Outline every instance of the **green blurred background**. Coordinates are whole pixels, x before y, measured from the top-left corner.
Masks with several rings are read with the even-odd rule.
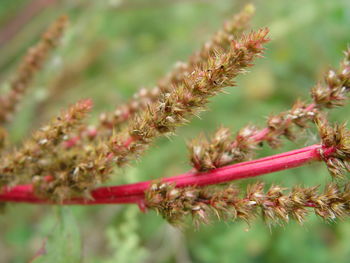
[[[37,41],[42,31],[60,14],[68,14],[71,21],[61,45],[54,53],[28,92],[15,121],[10,127],[13,142],[18,143],[41,123],[53,116],[61,109],[81,98],[93,98],[95,106],[90,122],[96,122],[101,111],[110,110],[127,99],[142,86],[152,87],[158,79],[170,70],[176,61],[184,60],[204,43],[222,25],[223,21],[239,11],[247,2],[230,0],[151,0],[63,0],[0,0],[0,79],[4,90],[21,57],[29,46]],[[153,212],[142,214],[133,206],[70,207],[66,208],[26,205],[9,205],[0,219],[0,262],[29,262],[44,244],[47,250],[46,256],[33,262],[153,262],[291,262],[350,262],[350,221],[327,223],[312,215],[303,227],[295,223],[269,228],[259,219],[249,226],[242,222],[217,222],[197,230],[190,226],[182,231],[173,228]],[[175,137],[159,139],[141,160],[118,172],[112,183],[124,183],[178,174],[189,169],[186,142],[201,132],[210,133],[222,124],[235,131],[249,122],[263,126],[267,115],[288,109],[297,97],[309,100],[309,90],[330,66],[336,66],[342,57],[342,52],[350,41],[350,1],[330,0],[252,1],[257,9],[252,24],[254,29],[264,26],[270,27],[272,42],[268,44],[265,58],[258,61],[250,73],[240,76],[237,87],[227,89],[230,94],[222,94],[213,99],[209,106],[209,110],[178,131]],[[301,185],[323,185],[331,180],[322,163],[262,177],[267,184],[278,183],[284,186]],[[286,142],[283,149],[275,150],[264,148],[257,156],[262,156],[318,142],[315,131],[302,134],[297,142]],[[331,120],[349,120],[347,107],[330,112]],[[241,181],[242,187],[249,182]]]

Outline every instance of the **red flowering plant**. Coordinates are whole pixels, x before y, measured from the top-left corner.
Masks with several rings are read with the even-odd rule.
[[[6,125],[13,117],[16,107],[33,79],[34,75],[38,73],[50,51],[55,47],[67,25],[67,17],[61,17],[50,26],[39,42],[27,52],[11,83],[9,92],[0,97],[1,144],[0,179],[0,201],[4,204],[14,202],[41,204],[78,205],[137,204],[143,212],[154,210],[174,225],[183,225],[186,216],[192,217],[195,224],[208,223],[213,219],[228,220],[242,219],[249,222],[260,214],[268,223],[282,224],[294,219],[302,224],[311,210],[326,220],[347,217],[350,212],[350,185],[343,182],[344,174],[350,170],[350,133],[344,125],[328,123],[326,110],[345,105],[350,87],[350,50],[344,51],[344,57],[338,69],[332,69],[324,74],[324,80],[319,82],[311,89],[309,102],[297,100],[291,109],[269,117],[264,128],[247,125],[233,135],[229,128],[220,127],[210,138],[202,135],[187,144],[193,169],[180,175],[130,184],[111,186],[102,186],[114,171],[138,158],[148,149],[159,136],[172,136],[178,127],[189,123],[192,117],[197,116],[205,110],[210,99],[228,87],[233,87],[237,76],[248,71],[256,59],[262,57],[267,44],[270,40],[268,27],[253,31],[249,29],[249,22],[254,8],[249,5],[225,23],[223,28],[219,31],[184,63],[180,63],[151,90],[141,89],[130,101],[110,112],[102,113],[98,125],[90,126],[86,120],[93,104],[91,99],[79,101],[36,131],[18,147],[14,148],[7,141]],[[324,162],[334,180],[322,190],[317,187],[306,187],[296,186],[289,190],[285,186],[273,185],[266,190],[263,181],[250,184],[244,192],[233,184],[235,180],[254,177],[306,165],[312,162]],[[318,127],[319,143],[254,160],[255,154],[265,143],[275,149],[281,146],[284,139],[295,140],[300,132],[314,126]]]

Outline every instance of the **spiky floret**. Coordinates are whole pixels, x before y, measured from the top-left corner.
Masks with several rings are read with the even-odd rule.
[[[40,41],[34,46],[29,49],[20,64],[15,75],[10,84],[10,89],[8,93],[0,96],[0,123],[2,125],[10,120],[21,98],[24,94],[33,80],[35,76],[41,69],[49,54],[57,44],[61,37],[68,23],[68,19],[67,16],[62,16],[52,23],[47,30],[42,36]]]
[[[231,42],[236,39],[248,28],[251,18],[255,11],[254,5],[248,4],[243,8],[241,12],[235,15],[224,23],[222,29],[215,33],[210,41],[204,44],[200,50],[191,55],[187,62],[180,62],[176,63],[174,69],[170,72],[158,82],[157,86],[152,89],[142,88],[137,92],[129,102],[117,107],[113,113],[103,113],[100,117],[101,127],[105,127],[109,129],[115,128],[133,117],[137,113],[146,109],[148,105],[158,100],[159,96],[170,91],[175,87],[183,82],[186,77],[199,67],[202,63],[206,63],[210,56],[214,55],[217,50],[226,51],[230,48]]]
[[[128,161],[133,155],[137,155],[143,151],[155,138],[163,134],[170,134],[179,126],[187,122],[189,117],[196,115],[203,111],[210,98],[220,92],[225,87],[234,85],[233,79],[239,74],[244,72],[248,67],[252,66],[252,62],[256,57],[261,56],[264,49],[262,45],[268,41],[267,35],[268,29],[263,29],[243,36],[241,39],[232,41],[229,52],[219,52],[209,57],[208,61],[200,66],[169,92],[163,93],[157,102],[150,104],[146,110],[138,115],[131,121],[126,133],[118,133],[111,138],[111,148],[118,164],[122,164]]]
[[[172,184],[162,183],[154,183],[146,193],[146,204],[148,208],[156,210],[161,215],[172,224],[179,226],[183,225],[187,216],[191,216],[193,221],[196,226],[202,223],[207,224],[211,222],[213,218],[228,221],[234,221],[237,219],[241,219],[249,223],[253,219],[260,216],[269,224],[281,224],[288,223],[290,219],[294,219],[301,223],[305,222],[307,215],[312,211],[325,220],[334,220],[337,218],[343,218],[349,215],[350,211],[350,185],[346,184],[343,188],[335,184],[329,184],[325,187],[323,192],[319,192],[317,187],[295,187],[287,193],[287,189],[277,185],[273,185],[266,191],[264,191],[264,184],[259,182],[248,186],[245,193],[241,194],[239,189],[234,185],[218,187],[207,187],[203,188],[197,187],[191,187],[179,189]]]
[[[231,42],[239,38],[249,26],[249,23],[255,11],[255,7],[251,4],[247,4],[241,11],[241,12],[235,15],[230,19],[226,21],[221,29],[213,35],[212,39],[205,43],[200,50],[191,55],[187,63],[181,62],[176,63],[174,70],[172,71],[165,77],[159,81],[157,86],[162,93],[169,91],[172,85],[176,85],[182,82],[184,78],[193,72],[199,66],[203,63],[206,63],[210,56],[215,55],[217,50],[228,51],[230,48]]]
[[[26,182],[30,182],[34,178],[44,180],[44,176],[52,176],[54,179],[56,175],[54,167],[60,166],[59,158],[63,158],[64,152],[61,147],[62,142],[67,138],[69,134],[77,128],[90,111],[92,107],[92,100],[82,100],[71,106],[68,110],[64,111],[57,117],[34,133],[31,138],[25,141],[21,147],[10,152],[3,156],[0,166],[0,185],[11,185]]]
[[[325,107],[330,108],[338,106],[342,106],[347,98],[348,93],[350,88],[350,48],[344,52],[345,56],[338,70],[329,70],[325,77],[324,83],[319,83],[311,90],[311,94],[316,105],[321,108]]]
[[[344,178],[344,172],[350,172],[350,131],[347,129],[345,124],[337,124],[333,126],[330,125],[325,115],[319,115],[316,120],[316,122],[324,147],[333,147],[335,150],[331,156],[327,156],[324,160],[331,175],[336,178]],[[320,153],[323,154],[323,152]]]

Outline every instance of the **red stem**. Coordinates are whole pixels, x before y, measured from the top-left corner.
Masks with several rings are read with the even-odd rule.
[[[268,133],[270,132],[270,128],[268,127],[265,128],[261,130],[256,134],[252,136],[252,139],[256,141],[257,142],[263,141]],[[316,104],[312,103],[311,102],[305,109],[306,112],[310,112],[314,109],[316,108]],[[289,124],[292,120],[290,117],[287,121]]]
[[[320,145],[313,145],[307,147],[251,161],[231,165],[201,173],[192,172],[188,172],[181,175],[162,179],[165,182],[175,183],[177,187],[198,186],[203,186],[224,183],[240,179],[254,177],[278,171],[299,167],[314,161],[319,161],[322,159],[320,153],[322,150],[324,158],[331,156],[334,152],[336,148],[324,148]],[[62,201],[62,204],[70,205],[74,204],[85,205],[108,204],[115,204],[134,203],[143,206],[144,202],[144,193],[154,181],[152,180],[132,184],[128,184],[116,186],[99,187],[91,192],[92,199],[76,198]],[[34,194],[32,185],[20,185],[13,187],[5,187],[0,195],[0,202],[17,202],[41,204],[55,204],[51,201],[46,199],[41,199]]]

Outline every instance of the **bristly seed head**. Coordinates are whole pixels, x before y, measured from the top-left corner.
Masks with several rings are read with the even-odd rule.
[[[344,186],[343,190],[335,184],[328,184],[322,193],[318,193],[317,187],[306,188],[300,187],[293,188],[289,193],[285,193],[287,189],[276,185],[271,186],[265,193],[263,190],[265,185],[258,183],[248,186],[246,193],[242,196],[236,187],[232,186],[214,187],[197,187],[177,188],[172,184],[167,184],[161,189],[152,185],[145,195],[147,207],[155,210],[173,225],[178,226],[184,226],[186,217],[191,215],[194,225],[198,227],[201,223],[208,224],[214,218],[221,220],[232,221],[239,219],[249,222],[260,214],[268,225],[288,223],[292,218],[302,225],[311,209],[319,216],[326,220],[334,221],[337,218],[343,218],[350,213],[350,184]]]
[[[318,128],[322,143],[325,147],[334,149],[334,153],[330,156],[323,158],[327,166],[330,173],[333,177],[340,178],[344,178],[344,172],[350,172],[350,131],[346,128],[345,124],[340,125],[330,126],[325,115],[323,114],[319,114],[316,119],[316,124]]]

